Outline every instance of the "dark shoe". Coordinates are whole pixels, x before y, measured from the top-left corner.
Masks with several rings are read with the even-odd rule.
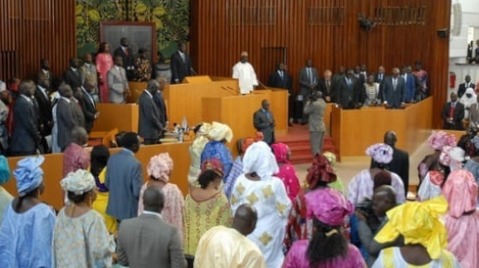
[[[291,127],[294,125],[290,122],[288,122],[288,126]]]

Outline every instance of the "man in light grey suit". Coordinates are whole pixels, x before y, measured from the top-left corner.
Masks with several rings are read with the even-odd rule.
[[[477,97],[476,103],[474,103],[470,106],[469,115],[469,125],[479,126],[479,94]]]
[[[392,76],[385,79],[384,81],[382,94],[383,94],[382,98],[386,107],[395,109],[399,108],[404,107],[406,98],[406,87],[404,79],[400,75],[399,68],[393,68]]]
[[[139,139],[137,134],[133,132],[127,132],[121,139],[122,150],[110,157],[107,163],[107,169],[108,171],[106,175],[105,184],[109,190],[109,198],[106,213],[114,217],[119,221],[135,217],[137,216],[138,202],[141,187],[143,183],[142,167],[140,162],[136,159],[134,154],[138,152],[140,145]]]
[[[263,141],[270,145],[275,142],[275,137],[274,133],[275,121],[273,115],[269,109],[270,108],[270,104],[268,100],[264,99],[262,102],[262,108],[255,112],[253,116],[253,120],[254,126],[256,130],[262,132],[264,137]]]
[[[126,98],[128,97],[130,93],[126,72],[123,67],[123,60],[121,56],[115,56],[115,64],[108,72],[107,76],[108,80],[109,96],[109,101],[112,103],[121,104],[126,102]]]
[[[319,81],[319,77],[317,69],[313,67],[312,59],[307,59],[305,67],[301,69],[299,76],[300,90],[300,96],[301,96],[298,100],[303,103],[303,108],[308,98],[317,88]],[[303,114],[302,123],[304,125],[307,121],[307,116]]]
[[[120,226],[118,234],[118,263],[123,266],[148,268],[149,267],[180,268],[186,267],[186,261],[184,257],[182,244],[179,233],[176,227],[169,224],[162,219],[161,212],[165,204],[164,196],[160,188],[156,186],[151,186],[145,190],[143,196],[144,210],[143,214],[135,218],[123,221]]]
[[[71,131],[74,127],[78,126],[78,122],[75,118],[72,103],[71,105],[72,100],[73,92],[70,86],[66,83],[62,83],[59,87],[58,91],[61,97],[58,101],[56,105],[56,120],[58,131],[57,137],[58,141],[58,145],[62,151],[72,142]]]
[[[322,153],[322,149],[324,137],[326,130],[324,122],[324,114],[326,106],[326,103],[321,96],[321,92],[314,92],[309,98],[304,107],[303,113],[309,117],[308,123],[309,121],[310,141],[311,149],[313,156],[317,154]]]
[[[161,135],[163,127],[160,121],[158,108],[154,100],[154,95],[157,94],[160,87],[159,82],[155,80],[150,80],[147,85],[147,89],[140,95],[139,102],[139,134],[144,140],[145,145],[153,144],[157,144]]]

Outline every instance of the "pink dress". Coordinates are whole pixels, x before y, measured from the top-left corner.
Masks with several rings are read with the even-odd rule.
[[[165,204],[163,209],[161,213],[163,219],[168,223],[176,227],[182,239],[183,239],[183,226],[184,204],[184,198],[182,193],[176,185],[171,183],[167,183],[162,189],[164,196],[165,200]],[[143,202],[143,194],[149,185],[147,181],[142,187],[140,191],[139,201],[138,206],[138,215],[142,214],[144,209]]]
[[[273,176],[280,178],[284,185],[288,196],[291,201],[294,201],[300,190],[301,189],[294,165],[289,162],[288,157],[289,149],[287,145],[281,143],[277,143],[272,145],[273,152],[279,167],[279,172]]]
[[[310,264],[307,258],[306,254],[309,243],[309,240],[301,240],[294,243],[292,247],[289,251],[283,264],[282,268],[310,268]],[[358,249],[353,245],[349,244],[348,249],[347,255],[344,257],[338,257],[324,264],[317,266],[317,268],[335,268],[339,267],[344,268],[362,268],[367,267]]]
[[[100,98],[101,102],[108,102],[109,100],[108,90],[107,75],[108,71],[113,67],[113,59],[110,53],[99,53],[96,57],[96,65],[97,71],[99,74],[99,90]]]

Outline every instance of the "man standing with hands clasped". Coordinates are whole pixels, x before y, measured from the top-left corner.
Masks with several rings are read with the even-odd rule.
[[[270,145],[275,142],[274,129],[275,125],[275,121],[273,115],[269,110],[270,104],[268,100],[264,99],[261,104],[263,106],[259,110],[255,112],[253,118],[254,126],[256,130],[262,132],[264,137],[263,141]]]
[[[310,141],[311,151],[313,155],[320,154],[322,151],[324,136],[326,129],[324,122],[324,114],[326,106],[326,102],[322,99],[322,92],[314,91],[308,98],[308,100],[305,104],[303,111],[304,115],[309,117],[308,122],[310,134]]]

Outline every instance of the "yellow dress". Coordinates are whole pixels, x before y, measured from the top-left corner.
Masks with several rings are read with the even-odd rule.
[[[99,213],[100,213],[103,218],[104,218],[105,224],[109,233],[113,234],[117,232],[117,223],[116,219],[107,214],[106,213],[107,206],[109,193],[107,192],[97,192],[97,197],[94,203],[93,204],[93,209]],[[105,183],[106,172],[106,168],[104,168],[99,175],[99,179],[101,183]]]

